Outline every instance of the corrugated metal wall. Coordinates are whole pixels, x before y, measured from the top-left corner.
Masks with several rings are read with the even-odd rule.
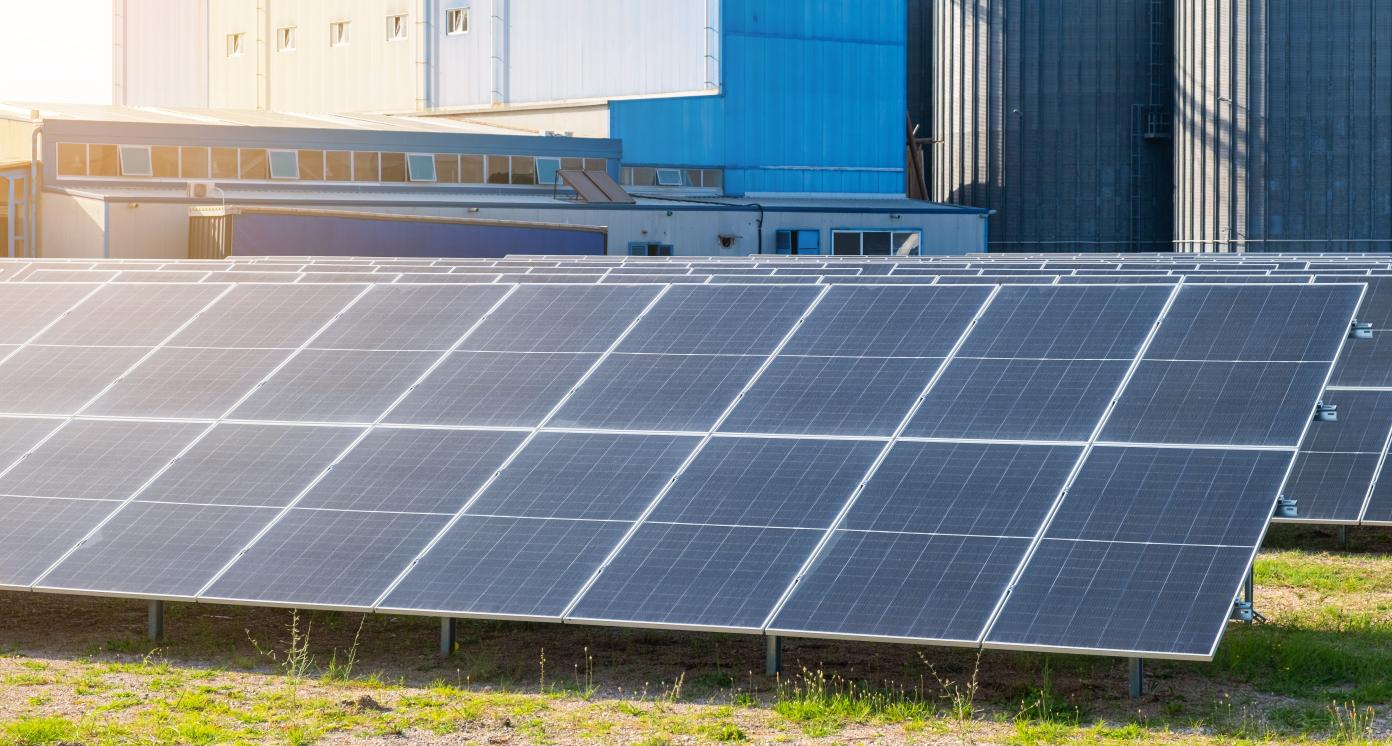
[[[1392,251],[1392,1],[1377,0],[1178,0],[1177,28],[1176,181],[1176,248],[1193,251]]]
[[[1100,251],[1165,250],[1170,246],[1172,175],[1170,142],[1162,137],[1161,126],[1151,124],[1152,99],[1170,87],[1168,0],[936,0],[919,8],[934,7],[934,136],[944,141],[933,150],[934,199],[998,210],[989,225],[992,251]],[[1169,96],[1158,97],[1162,115]]]
[[[769,193],[904,193],[904,118],[906,94],[906,0],[813,0],[791,3],[780,0],[724,0],[722,52],[723,87],[721,95],[611,102],[612,136],[624,140],[625,163],[719,166],[726,169],[725,188],[728,194]]]
[[[113,6],[114,46],[116,57],[113,61],[113,103],[118,105],[188,107],[206,107],[208,103],[208,20],[206,3],[186,0],[116,0]]]

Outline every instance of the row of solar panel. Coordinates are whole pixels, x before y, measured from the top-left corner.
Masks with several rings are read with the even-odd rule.
[[[1034,588],[1007,595],[991,643],[1108,649],[1113,645],[1169,654],[1205,656],[1262,530],[1291,451],[996,444],[1061,458],[1046,480],[1027,457],[1017,475],[997,482],[1007,508],[1038,480],[1044,503],[1086,451],[1081,476],[1097,474],[1095,500],[1074,485],[1077,511],[1127,517],[1112,536],[983,523],[980,534],[860,528],[855,519],[859,481],[916,450],[952,450],[943,469],[966,479],[960,495],[979,496],[983,480],[1000,479],[1003,453],[956,452],[984,444],[868,440],[710,437],[632,433],[454,430],[80,420],[59,422],[30,454],[0,474],[14,531],[7,561],[23,563],[12,585],[306,605],[406,607],[423,612],[582,619],[607,623],[746,629],[795,624],[803,633],[975,641],[954,630],[984,631],[1017,566],[1044,589],[1090,581],[1068,594]],[[99,329],[103,345],[134,345],[143,360],[191,334],[195,350],[233,340],[261,351],[296,342],[275,335],[313,333],[308,341],[410,338],[436,360],[415,375],[358,376],[324,358],[306,367],[313,382],[271,410],[284,411],[305,398],[353,409],[362,422],[385,422],[455,349],[518,355],[517,371],[546,366],[534,354],[590,355],[585,371],[536,424],[550,425],[615,356],[675,358],[669,379],[608,405],[612,410],[705,395],[713,387],[696,375],[717,358],[758,364],[730,373],[748,394],[784,353],[790,359],[932,361],[943,381],[958,362],[1124,362],[1137,373],[1105,428],[1101,420],[1123,378],[1088,367],[1051,376],[1055,389],[1089,392],[1065,398],[1081,439],[1184,443],[1185,416],[1227,397],[1242,397],[1238,427],[1219,416],[1213,442],[1294,449],[1357,303],[1360,286],[1189,287],[1139,359],[1172,288],[936,288],[430,288],[314,289],[341,295],[328,304],[285,287],[240,286],[213,297],[208,286],[173,286],[156,301],[120,289],[25,285],[40,292],[86,292],[63,318],[45,324],[12,358],[46,344],[75,344]],[[869,571],[880,588],[927,579],[899,575],[907,561],[948,568],[931,589],[952,613],[950,623],[910,600],[901,610],[915,615],[877,625],[850,611],[869,584],[843,581]],[[1179,490],[1171,501],[1194,495],[1194,479],[1214,485],[1207,509],[1181,511],[1200,527],[1227,526],[1221,539],[1155,528],[1156,490]],[[961,393],[942,402],[945,419],[1043,417],[1034,402],[1019,397],[987,403]],[[1142,616],[1079,629],[1066,621],[1121,603],[1166,611],[1166,625]],[[323,441],[261,453],[270,426]],[[715,415],[711,430],[738,411],[740,392],[694,408]],[[515,478],[522,501],[546,512],[561,504],[582,515],[538,515],[498,494]],[[180,591],[126,590],[132,578],[171,581]],[[218,494],[254,488],[252,504],[223,505]],[[897,435],[914,423],[912,403],[897,415]],[[641,467],[642,475],[605,460],[611,451]],[[122,312],[157,320],[144,326],[120,323]],[[71,303],[29,300],[23,307],[67,308]],[[71,579],[84,572],[106,573],[88,586]],[[922,480],[902,498],[923,501]],[[917,388],[937,390],[925,367]],[[1246,478],[1252,489],[1232,491],[1232,477]],[[474,596],[509,592],[506,603]],[[1268,324],[1280,334],[1252,336]],[[5,420],[25,429],[35,420]]]

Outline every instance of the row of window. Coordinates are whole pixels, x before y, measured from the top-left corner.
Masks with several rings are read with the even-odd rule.
[[[495,155],[471,155],[359,151],[335,151],[188,146],[160,146],[60,143],[57,147],[59,177],[135,177],[193,179],[246,180],[517,185],[554,185],[559,170],[607,170],[607,160],[598,159]]]
[[[921,256],[922,236],[918,231],[832,230],[832,254],[847,256]],[[817,230],[777,230],[775,240],[775,252],[779,254],[798,255],[819,255],[823,253],[821,242],[821,232]]]
[[[446,8],[445,13],[445,31],[448,36],[467,34],[470,27],[469,7]],[[408,38],[409,18],[407,14],[394,14],[386,17],[386,38],[388,42],[403,41]],[[285,26],[275,29],[275,43],[277,52],[294,52],[298,46],[298,26]],[[347,46],[351,41],[351,20],[338,20],[329,23],[329,47]],[[226,53],[228,57],[238,57],[246,54],[246,32],[237,32],[226,35]]]
[[[671,167],[623,167],[621,174],[621,185],[638,187],[657,187],[723,189],[723,171],[719,169],[687,169]]]
[[[832,230],[833,252],[838,255],[884,255],[916,256],[921,255],[921,234],[915,231],[907,232],[864,230]],[[781,229],[776,231],[775,250],[776,254],[797,255],[821,255],[821,231]],[[664,257],[673,255],[674,247],[669,244],[650,242],[631,242],[628,246],[628,253],[633,256]]]

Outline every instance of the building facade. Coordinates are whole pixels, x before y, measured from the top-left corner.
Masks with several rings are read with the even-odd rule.
[[[635,191],[676,196],[795,194],[904,194],[906,0],[812,0],[794,3],[776,0],[368,0],[115,0],[116,104],[270,110],[306,114],[370,112],[437,116],[492,124],[534,133],[557,132],[619,140],[624,149],[620,179]]]

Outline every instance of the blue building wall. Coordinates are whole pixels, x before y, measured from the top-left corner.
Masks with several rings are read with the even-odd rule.
[[[721,167],[726,169],[725,192],[736,195],[752,192],[864,192],[902,194],[904,190],[904,121],[906,106],[906,0],[805,0],[722,0],[722,68],[724,77],[721,95],[611,102],[611,136],[623,142],[625,164]]]

